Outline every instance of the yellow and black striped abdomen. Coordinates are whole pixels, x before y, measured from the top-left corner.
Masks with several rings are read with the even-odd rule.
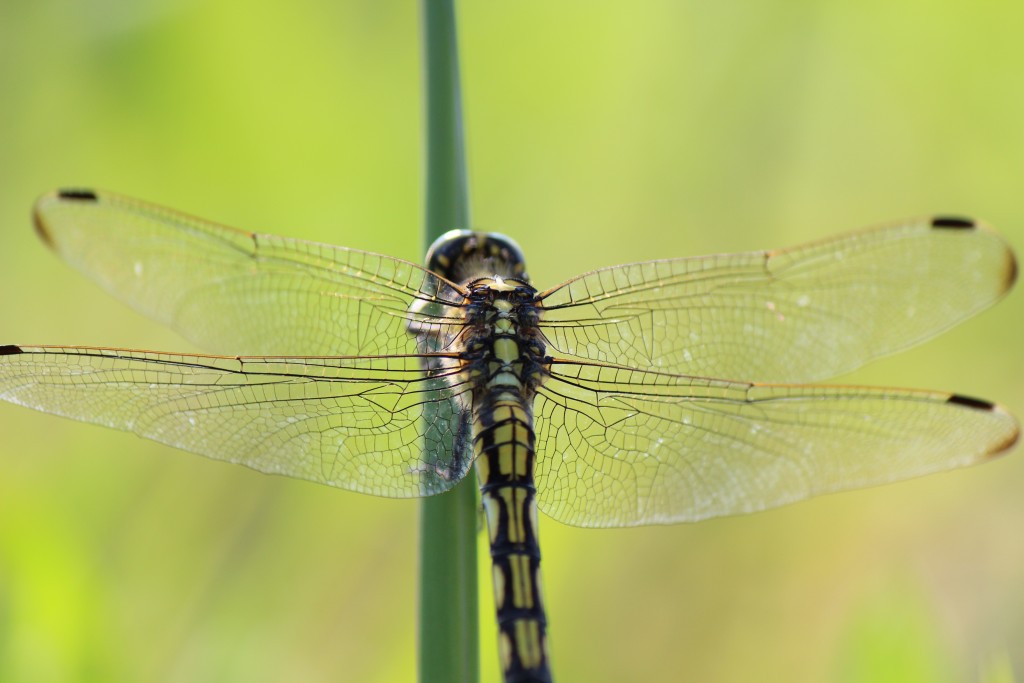
[[[537,388],[542,383],[547,361],[543,337],[538,328],[540,313],[536,291],[527,281],[521,253],[513,242],[495,235],[457,231],[434,244],[427,256],[431,269],[462,282],[468,293],[461,309],[464,325],[451,342],[460,359],[460,371],[451,377],[453,390],[468,386],[471,403],[461,404],[472,412],[474,457],[488,530],[499,635],[499,653],[505,683],[551,683],[552,678],[548,660],[545,614],[540,585],[540,553],[537,535],[536,492],[534,482],[535,448],[532,407]]]
[[[499,630],[499,650],[506,683],[546,682],[551,680],[547,654],[546,623],[540,584],[540,553],[537,535],[537,514],[533,473],[535,456],[531,409],[519,390],[492,389],[474,411],[474,450],[492,556],[494,592]]]

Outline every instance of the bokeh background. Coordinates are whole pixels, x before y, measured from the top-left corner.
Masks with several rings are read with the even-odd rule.
[[[516,1],[459,3],[473,224],[512,233],[527,252],[535,282],[546,286],[587,269],[631,260],[783,246],[892,218],[939,211],[986,217],[1024,251],[1024,4],[1008,0],[937,4],[925,2],[822,3],[811,0],[617,3]],[[33,235],[28,215],[34,197],[54,186],[83,185],[116,190],[235,225],[420,259],[423,160],[418,7],[413,1],[249,3],[228,0],[0,2],[0,343],[68,343],[190,350],[189,345],[110,299],[54,258]],[[411,681],[415,677],[416,503],[368,498],[208,461],[135,438],[0,404],[0,681]],[[979,468],[812,501],[757,515],[672,527],[602,531],[573,529],[541,520],[555,672],[562,681],[1024,681],[1024,451],[1010,456]],[[997,400],[1024,416],[1024,293],[1017,291],[993,310],[924,346],[875,364],[842,380],[954,390]],[[481,600],[483,680],[498,680],[488,589]]]

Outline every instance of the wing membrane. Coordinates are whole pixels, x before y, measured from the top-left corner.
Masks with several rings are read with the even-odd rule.
[[[38,232],[65,260],[132,307],[168,325],[203,348],[220,353],[267,355],[379,355],[423,352],[423,335],[416,339],[405,332],[411,323],[447,339],[451,326],[448,307],[462,302],[456,286],[412,263],[377,254],[281,237],[244,232],[207,222],[168,209],[113,194],[88,191],[60,191],[43,196],[34,207]]]
[[[465,475],[471,459],[449,460],[453,442],[468,441],[468,435],[460,433],[450,408],[455,390],[444,388],[420,368],[422,357],[322,358],[225,357],[163,354],[112,349],[0,346],[0,398],[39,410],[132,432],[150,439],[219,460],[242,464],[254,469],[386,497],[416,497],[448,490]],[[466,443],[455,452],[466,453]]]
[[[992,404],[945,393],[862,387],[771,385],[738,383],[571,362],[556,362],[537,402],[537,492],[539,508],[559,521],[580,526],[610,527],[681,522],[766,509],[824,493],[875,485],[972,464],[1008,450],[1018,438],[1019,428],[1013,417]]]
[[[786,250],[637,263],[590,272],[544,293],[541,325],[551,348],[570,357],[553,363],[537,398],[538,503],[557,520],[583,526],[618,526],[685,521],[759,510],[822,493],[887,482],[978,462],[1009,448],[1019,436],[1016,421],[995,405],[950,394],[889,389],[744,383],[706,377],[747,377],[765,381],[811,381],[834,375],[927,338],[992,304],[1011,286],[1017,270],[1013,255],[999,237],[967,220],[929,219],[894,225]],[[36,205],[40,233],[68,261],[128,303],[210,349],[259,355],[255,357],[191,356],[90,348],[0,347],[0,398],[50,412],[130,431],[170,445],[257,469],[383,496],[416,497],[450,489],[470,467],[470,439],[458,387],[447,387],[442,377],[455,363],[444,351],[462,329],[463,290],[410,262],[354,250],[238,231],[115,195],[84,191],[49,194]]]
[[[786,250],[655,261],[611,267],[582,275],[543,294],[545,310],[541,324],[552,349],[578,359],[627,365],[681,374],[772,382],[813,382],[850,371],[871,359],[898,351],[928,338],[991,305],[1011,287],[1017,271],[1013,253],[997,234],[964,219],[922,219],[850,234]]]

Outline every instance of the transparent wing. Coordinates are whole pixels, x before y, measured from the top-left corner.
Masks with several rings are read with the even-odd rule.
[[[420,368],[421,357],[337,358],[246,358],[163,354],[112,349],[0,346],[0,399],[59,415],[119,429],[218,460],[242,464],[262,472],[291,476],[341,488],[388,497],[416,497],[448,490],[464,476],[471,463],[470,457],[447,459],[454,441],[456,453],[469,453],[469,435],[458,427],[461,421],[451,408],[457,389],[440,388],[439,381]],[[444,356],[432,357],[443,364]]]
[[[449,339],[448,305],[458,305],[462,299],[455,286],[413,263],[372,253],[275,236],[249,233],[200,220],[165,208],[112,194],[85,190],[63,190],[45,195],[36,204],[34,215],[38,232],[66,261],[132,307],[168,325],[203,348],[220,353],[266,355],[376,355],[416,353],[428,350],[405,331],[410,323]]]
[[[766,509],[824,493],[885,483],[976,463],[1008,450],[1020,435],[1014,418],[991,403],[944,393],[879,388],[745,384],[573,362],[556,362],[537,399],[537,492],[539,508],[561,522],[580,526],[607,527],[681,522]]]
[[[786,250],[654,261],[611,267],[582,275],[542,294],[545,309],[541,324],[551,347],[558,355],[690,375],[771,382],[814,382],[852,370],[868,361],[920,342],[991,305],[1009,289],[1016,276],[1016,264],[1012,252],[998,235],[965,219],[938,218],[917,220],[855,233]]]

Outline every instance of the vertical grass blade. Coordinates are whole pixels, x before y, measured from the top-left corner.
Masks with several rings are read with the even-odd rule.
[[[469,476],[451,492],[423,499],[420,518],[419,635],[418,669],[420,683],[477,683],[479,676],[479,644],[476,548],[476,521],[477,495],[474,476]],[[422,0],[424,80],[427,141],[424,249],[446,230],[470,227],[454,6],[452,0]]]

